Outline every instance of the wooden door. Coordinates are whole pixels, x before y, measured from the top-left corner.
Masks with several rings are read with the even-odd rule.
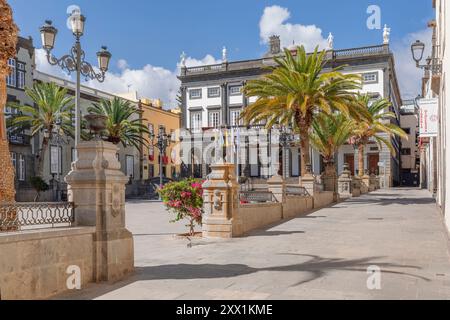
[[[348,164],[352,175],[356,174],[355,173],[355,155],[353,154],[346,154],[344,158],[344,162]]]
[[[378,164],[380,161],[379,154],[370,154],[369,157],[369,174],[373,174],[378,175],[379,173],[379,169]]]

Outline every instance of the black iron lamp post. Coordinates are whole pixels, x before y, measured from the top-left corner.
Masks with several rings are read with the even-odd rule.
[[[287,164],[287,152],[288,148],[292,146],[297,140],[295,135],[292,133],[292,129],[290,128],[283,127],[280,131],[279,141],[282,148],[282,173],[284,178],[289,178]]]
[[[167,148],[169,147],[172,141],[172,137],[171,135],[166,133],[164,126],[160,126],[157,136],[152,131],[150,134],[150,138],[152,141],[153,146],[157,148],[159,151],[159,160],[160,166],[159,170],[160,176],[160,188],[164,187],[163,186],[163,156],[165,156]],[[156,143],[155,141],[156,138]]]
[[[419,63],[422,61],[426,45],[422,42],[418,40],[411,45],[411,50],[413,59],[416,63],[416,67],[419,68],[423,69],[427,71],[430,71],[435,74],[439,74],[441,72],[442,68],[442,62],[437,58],[428,57],[426,60],[426,64],[422,65]]]
[[[75,36],[75,44],[71,49],[70,54],[65,55],[59,59],[50,53],[54,47],[58,30],[52,25],[52,21],[47,20],[44,26],[40,28],[41,37],[43,46],[47,53],[47,59],[50,65],[57,65],[69,73],[76,72],[75,108],[75,146],[77,146],[81,140],[80,95],[80,87],[81,75],[87,79],[96,80],[100,82],[104,82],[106,73],[109,67],[109,63],[112,55],[108,52],[106,47],[102,47],[97,54],[99,70],[99,74],[95,71],[92,65],[85,61],[85,53],[82,49],[80,40],[84,33],[86,18],[77,11],[74,11],[70,17],[70,23],[73,35]]]

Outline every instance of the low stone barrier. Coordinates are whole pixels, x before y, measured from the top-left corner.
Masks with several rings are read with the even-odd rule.
[[[270,225],[280,221],[283,219],[283,205],[280,203],[262,203],[260,204],[251,204],[243,205],[239,207],[239,215],[242,222],[242,232],[244,233]]]
[[[334,203],[334,192],[325,191],[323,192],[315,192],[314,195],[314,209],[318,209],[326,207]]]
[[[0,300],[16,300],[45,299],[73,288],[68,288],[67,282],[73,271],[70,267],[80,268],[80,284],[83,288],[87,284],[94,281],[95,251],[94,243],[95,227],[80,227],[48,230],[42,231],[37,230],[13,233],[0,233]]]
[[[286,196],[286,200],[283,206],[283,219],[291,219],[298,216],[309,212],[314,209],[314,200],[312,197],[290,196]]]

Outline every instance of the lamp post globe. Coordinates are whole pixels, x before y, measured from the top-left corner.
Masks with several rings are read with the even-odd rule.
[[[58,31],[52,24],[52,20],[46,20],[44,25],[40,28],[40,31],[43,48],[47,51],[51,51],[54,47],[55,42]]]
[[[85,27],[86,17],[83,15],[79,13],[81,12],[74,10],[70,18],[70,23],[73,35],[79,38],[84,35],[84,29]]]
[[[414,61],[418,64],[420,63],[420,62],[423,58],[423,56],[425,48],[425,44],[419,40],[416,41],[416,42],[412,44],[411,49]]]

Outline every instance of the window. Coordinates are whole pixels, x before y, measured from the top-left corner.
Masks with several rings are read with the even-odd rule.
[[[14,170],[16,170],[17,160],[17,154],[13,152],[11,152],[10,155],[11,155],[11,159]]]
[[[190,97],[190,99],[201,99],[202,97],[202,89],[193,89],[189,91]]]
[[[241,111],[239,110],[234,110],[236,111],[231,111],[231,126],[239,126],[241,123],[240,119]]]
[[[24,89],[25,87],[25,65],[22,63],[18,63],[17,66],[18,71],[17,72],[17,87],[20,89]]]
[[[220,111],[213,111],[209,112],[209,127],[214,128],[215,128],[219,127],[220,123]]]
[[[126,158],[126,173],[127,177],[133,177],[134,179],[134,156],[130,155],[127,155]]]
[[[62,152],[61,147],[54,146],[50,146],[50,173],[53,174],[62,174]]]
[[[200,112],[191,112],[191,129],[196,130],[200,130],[202,127],[202,113]]]
[[[231,86],[229,87],[229,91],[231,96],[240,95],[242,94],[241,89],[242,91],[242,86],[238,85],[240,86]]]
[[[411,155],[411,149],[409,148],[405,148],[401,150],[401,154],[404,155]]]
[[[376,72],[372,72],[374,73],[368,73],[362,74],[363,83],[378,83],[378,73]]]
[[[18,169],[18,180],[21,181],[25,181],[25,158],[23,154],[19,154]]]
[[[212,88],[208,88],[208,98],[220,97],[220,87],[214,87]]]
[[[9,59],[8,60],[8,66],[10,67],[11,73],[7,76],[6,81],[7,85],[12,87],[16,87],[16,60],[11,58]]]

